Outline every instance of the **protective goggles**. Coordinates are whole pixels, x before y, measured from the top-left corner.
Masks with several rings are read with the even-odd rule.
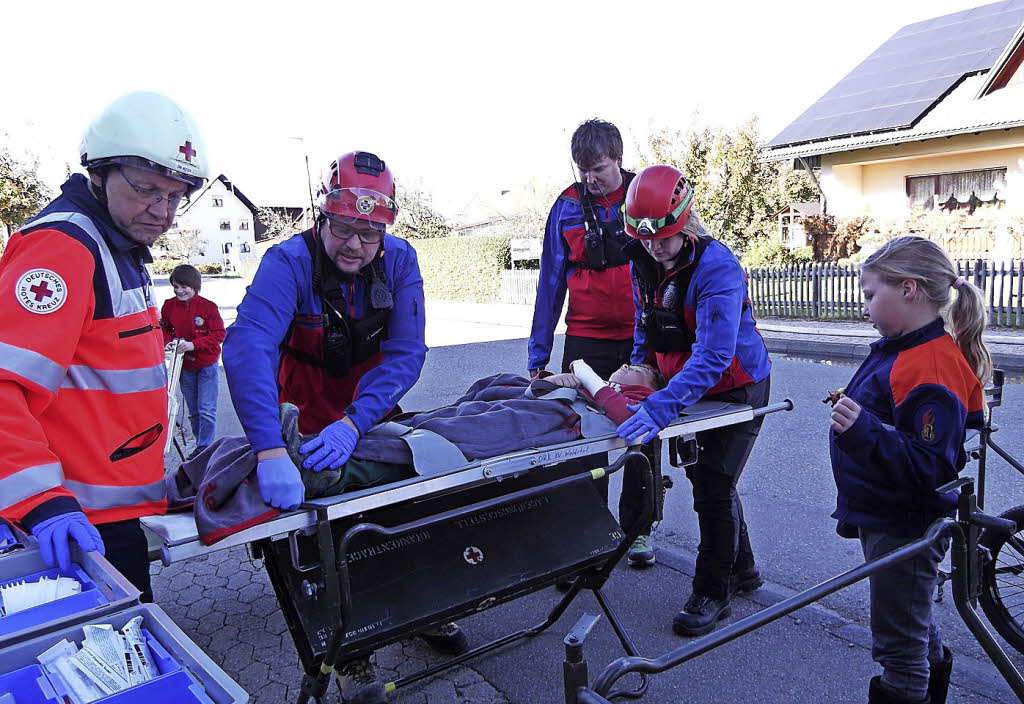
[[[319,205],[321,212],[329,219],[346,224],[352,224],[357,221],[367,222],[376,229],[383,231],[387,225],[393,225],[399,208],[393,199],[372,189],[360,188],[340,188],[321,195]]]
[[[693,197],[692,187],[673,211],[658,219],[648,217],[638,218],[633,218],[623,209],[623,215],[625,223],[635,229],[638,237],[645,238],[656,237],[658,231],[666,227],[676,224],[689,210]]]

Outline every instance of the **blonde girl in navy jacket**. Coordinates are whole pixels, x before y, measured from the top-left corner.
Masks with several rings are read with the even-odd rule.
[[[854,375],[831,414],[830,455],[837,488],[837,532],[843,537],[860,539],[866,560],[878,558],[920,537],[935,519],[953,514],[956,492],[940,495],[934,489],[956,478],[966,461],[964,449],[965,430],[983,424],[983,384],[991,374],[991,358],[981,339],[986,322],[983,292],[957,275],[949,257],[941,247],[920,237],[906,236],[891,240],[867,259],[860,274],[866,313],[883,338],[872,344],[870,354]],[[939,564],[948,548],[948,538],[941,546],[870,576],[872,656],[884,668],[881,676],[871,679],[868,703],[945,703],[952,663],[951,653],[942,643],[933,618],[931,597]]]

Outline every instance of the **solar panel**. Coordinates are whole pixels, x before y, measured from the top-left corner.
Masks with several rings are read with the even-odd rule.
[[[1008,0],[923,21],[903,27],[774,138],[767,146],[776,147],[816,140],[912,126],[965,75],[990,69],[1024,20],[1024,0]]]

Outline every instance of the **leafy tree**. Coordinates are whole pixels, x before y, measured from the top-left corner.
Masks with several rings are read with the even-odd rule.
[[[652,133],[648,138],[647,155],[642,161],[643,166],[655,163],[669,164],[683,171],[695,186],[695,205],[708,231],[740,253],[751,243],[775,235],[777,224],[771,216],[789,202],[818,200],[818,193],[807,175],[775,163],[763,163],[758,159],[763,145],[754,118],[732,131],[702,127],[685,132],[665,127]]]
[[[0,146],[0,252],[7,236],[26,220],[37,212],[52,198],[51,191],[38,174],[38,160],[34,158],[23,160],[14,155],[7,146]]]
[[[399,213],[392,233],[407,239],[427,239],[445,237],[451,234],[451,227],[443,216],[433,208],[432,196],[420,188],[397,184],[396,200],[399,207]]]

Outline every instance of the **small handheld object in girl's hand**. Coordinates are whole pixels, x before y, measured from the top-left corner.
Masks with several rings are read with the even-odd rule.
[[[845,387],[841,387],[831,392],[829,392],[826,398],[822,400],[822,403],[831,405],[833,408],[844,395]]]

